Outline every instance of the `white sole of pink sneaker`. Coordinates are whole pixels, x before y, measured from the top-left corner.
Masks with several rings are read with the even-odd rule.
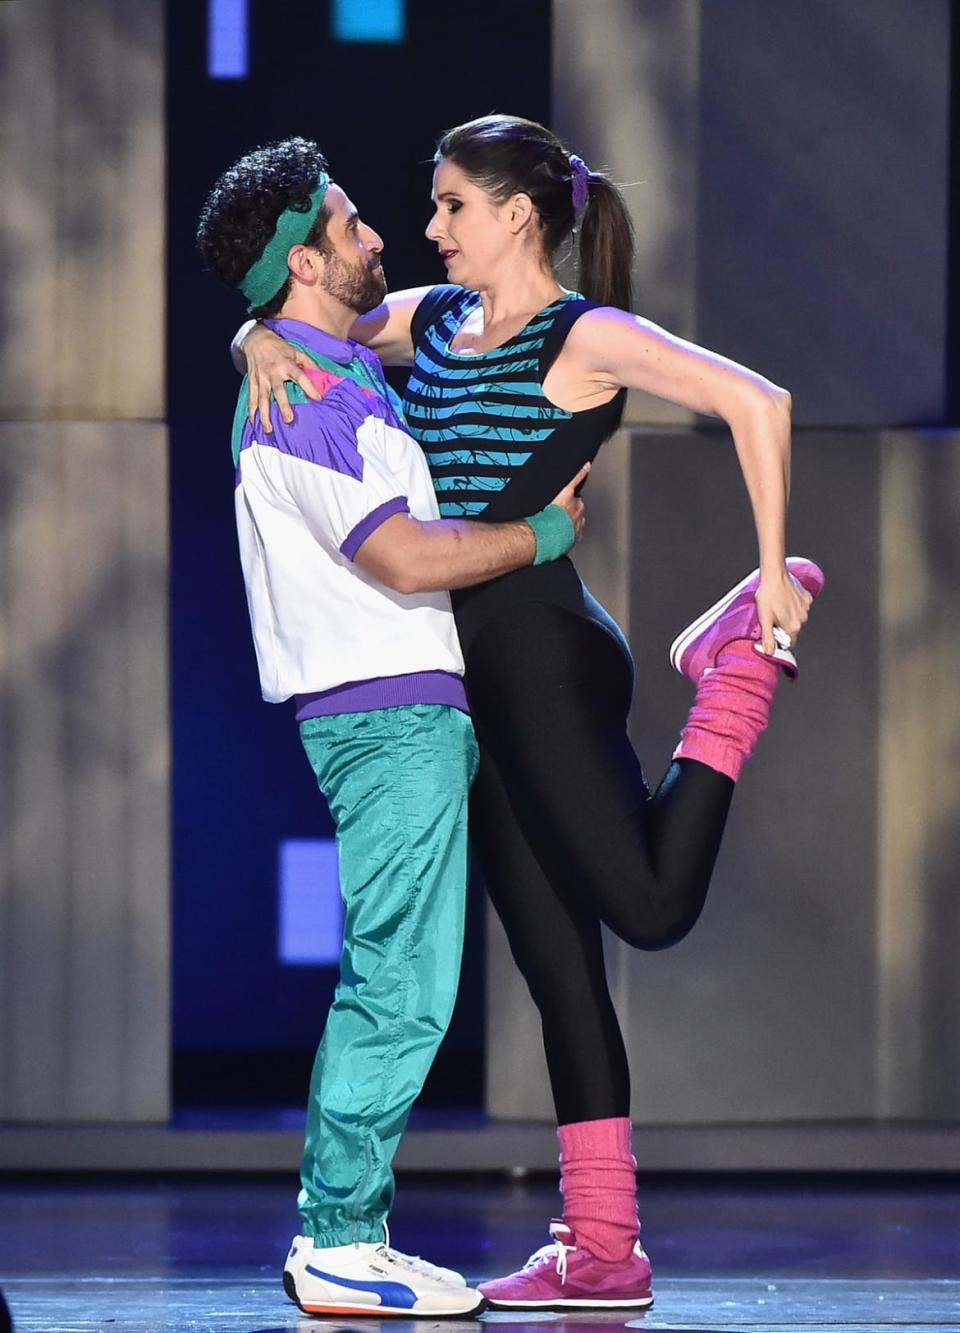
[[[758,575],[759,571],[755,569],[719,599],[716,603],[703,613],[693,622],[680,632],[673,642],[670,649],[670,661],[675,670],[682,675],[680,662],[687,648],[709,623],[723,612],[733,601]]]
[[[559,1311],[572,1308],[601,1310],[608,1309],[647,1309],[655,1302],[652,1292],[649,1296],[622,1300],[609,1300],[605,1301],[573,1298],[560,1301],[499,1302],[488,1298],[488,1305],[491,1310],[536,1309]]]

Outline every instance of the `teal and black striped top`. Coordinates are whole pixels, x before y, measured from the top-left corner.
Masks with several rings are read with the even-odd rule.
[[[566,294],[542,310],[502,346],[480,353],[457,353],[449,347],[461,325],[480,302],[479,294],[459,287],[442,285],[427,292],[412,320],[414,359],[403,404],[408,426],[427,457],[442,516],[501,522],[522,519],[546,506],[595,454],[619,424],[625,395],[622,391],[606,404],[570,413],[548,401],[541,387],[574,322],[596,305],[574,293]],[[530,566],[451,595],[465,652],[478,628],[492,616],[531,600],[552,602],[606,624],[610,620],[585,591],[568,556],[557,561]]]
[[[572,320],[564,320],[561,338],[558,317],[572,306],[577,314],[592,306],[574,293],[566,294],[541,311],[505,344],[483,353],[457,353],[450,345],[461,325],[480,302],[479,294],[456,287],[437,287],[425,297],[414,318],[414,361],[403,404],[409,428],[425,453],[433,478],[442,517],[488,517],[491,504],[550,442],[558,426],[572,420],[574,414],[549,402],[543,393],[542,380]]]

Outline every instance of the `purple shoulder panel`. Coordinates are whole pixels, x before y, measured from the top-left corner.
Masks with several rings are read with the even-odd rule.
[[[336,410],[330,397],[320,402],[296,406],[293,422],[288,424],[283,421],[276,403],[271,403],[271,432],[253,431],[259,444],[358,480],[363,478],[363,459],[356,444],[356,427],[350,418],[351,414]]]
[[[272,402],[270,411],[272,432],[261,431],[259,413],[252,427],[249,422],[244,424],[240,452],[257,443],[359,480],[363,479],[364,459],[357,446],[357,433],[366,419],[376,418],[390,425],[406,429],[389,402],[348,378],[329,385],[323,399],[297,404],[294,408],[294,421],[288,424],[283,421],[276,403]]]

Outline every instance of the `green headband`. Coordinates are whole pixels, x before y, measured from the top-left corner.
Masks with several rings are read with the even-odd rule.
[[[310,207],[304,212],[287,207],[278,218],[275,231],[261,255],[246,273],[239,285],[253,309],[266,305],[281,289],[289,275],[287,259],[291,247],[305,242],[322,207],[330,181],[329,175],[324,171],[319,176],[316,187],[309,197]]]

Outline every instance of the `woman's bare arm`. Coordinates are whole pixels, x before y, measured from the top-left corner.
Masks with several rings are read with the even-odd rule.
[[[421,301],[432,288],[425,286],[388,294],[383,302],[371,312],[358,316],[351,328],[350,337],[376,352],[382,363],[391,366],[407,366],[413,363],[413,349],[411,331],[412,318]]]
[[[565,373],[588,384],[597,393],[623,387],[639,389],[701,413],[718,416],[730,426],[752,507],[759,545],[761,578],[757,601],[765,650],[773,651],[773,627],[778,625],[795,639],[806,619],[811,597],[792,580],[785,566],[785,528],[790,483],[791,395],[751,370],[672,335],[651,323],[610,307],[586,313],[574,326],[564,348]]]
[[[308,398],[316,399],[320,396],[304,369],[313,364],[305,354],[262,325],[247,323],[231,343],[231,354],[237,370],[248,375],[248,409],[251,422],[258,410],[266,431],[271,431],[269,407],[271,396],[275,399],[284,421],[288,423],[294,418],[285,386],[288,381],[298,384]],[[391,294],[373,310],[357,318],[351,328],[349,336],[374,350],[384,364],[402,366],[411,364],[413,355],[411,323],[414,312],[430,287],[420,287]]]

